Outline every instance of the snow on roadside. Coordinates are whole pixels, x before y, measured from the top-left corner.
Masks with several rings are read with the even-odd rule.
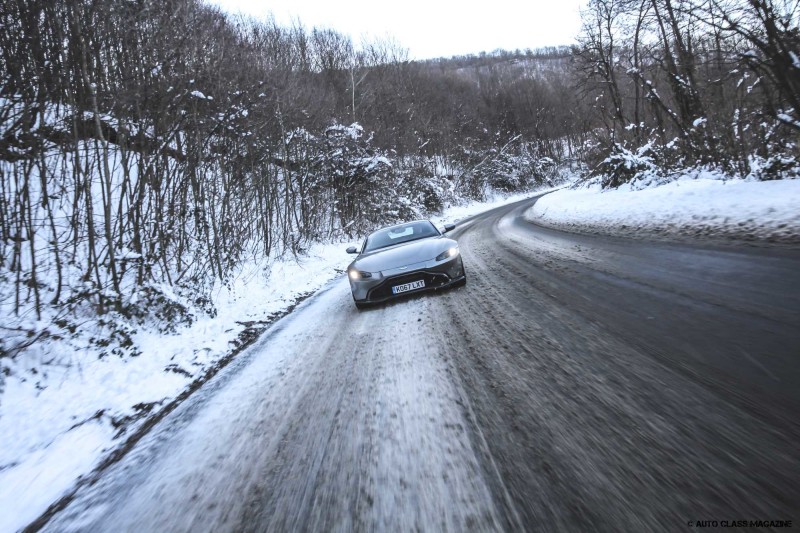
[[[696,237],[771,242],[800,243],[800,180],[761,181],[727,180],[687,177],[666,184],[637,190],[627,185],[613,190],[603,190],[596,184],[554,192],[539,200],[526,214],[526,219],[541,225],[558,229],[632,237]]]
[[[264,321],[291,305],[300,295],[318,290],[347,266],[348,258],[341,243],[315,246],[296,263],[288,260],[274,263],[267,278],[263,265],[250,264],[228,287],[219,288],[215,300],[217,317],[198,316],[192,325],[172,335],[142,329],[133,336],[142,353],[135,357],[100,357],[90,347],[75,353],[57,353],[64,345],[42,346],[36,355],[27,354],[5,364],[10,370],[0,400],[0,510],[0,533],[19,530],[35,519],[82,475],[90,472],[103,456],[125,439],[115,439],[118,423],[138,417],[140,422],[173,399],[211,368],[234,347],[233,343],[249,322]],[[134,423],[128,427],[127,435],[138,425]]]
[[[214,300],[217,311],[216,317],[200,316],[189,326],[172,335],[142,330],[133,337],[142,354],[136,357],[100,357],[91,347],[76,353],[56,353],[65,349],[63,345],[44,345],[30,354],[5,363],[9,375],[0,381],[0,507],[0,533],[17,531],[34,520],[75,483],[80,476],[88,473],[121,442],[115,424],[139,418],[126,428],[128,435],[143,421],[179,395],[231,351],[237,338],[250,322],[269,321],[272,316],[287,309],[302,295],[318,290],[342,273],[352,258],[344,252],[348,241],[314,246],[296,262],[288,259],[271,264],[267,275],[264,265],[251,264],[228,286],[219,289]],[[459,220],[501,205],[529,197],[534,193],[525,193],[452,207],[433,220],[438,224]]]

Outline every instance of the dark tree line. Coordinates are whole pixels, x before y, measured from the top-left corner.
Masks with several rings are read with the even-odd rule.
[[[480,198],[489,188],[512,190],[555,178],[554,162],[583,142],[577,124],[584,120],[569,96],[570,74],[560,67],[533,71],[534,51],[494,59],[410,62],[401,46],[391,41],[357,43],[334,30],[280,25],[273,20],[233,19],[196,0],[5,0],[0,13],[0,294],[4,314],[41,317],[45,308],[56,309],[64,329],[74,328],[78,316],[101,316],[174,318],[176,303],[165,286],[204,307],[209,286],[226,279],[248,258],[300,252],[309,242],[343,235],[354,236],[381,223],[428,214],[459,198]],[[553,50],[545,50],[540,60],[564,60]]]
[[[602,125],[599,133],[598,172],[606,173],[612,185],[631,178],[639,169],[627,155],[635,152],[641,156],[638,162],[651,162],[663,169],[702,166],[715,167],[729,173],[772,179],[797,176],[800,132],[800,39],[798,3],[767,0],[592,0],[585,13],[580,45],[576,49],[577,65],[581,72],[582,90]]]

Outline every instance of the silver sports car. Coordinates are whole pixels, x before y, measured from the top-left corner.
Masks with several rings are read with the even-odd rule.
[[[365,239],[360,251],[354,246],[348,248],[346,252],[358,255],[347,269],[350,284],[355,305],[360,309],[371,303],[381,302],[399,295],[428,290],[434,290],[466,283],[466,276],[457,242],[444,236],[429,220],[420,220],[383,228],[374,232]],[[455,225],[447,224],[444,228],[444,233],[454,229]]]

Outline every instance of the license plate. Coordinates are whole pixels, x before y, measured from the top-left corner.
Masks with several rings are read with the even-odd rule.
[[[408,283],[392,287],[393,294],[398,294],[416,289],[423,288],[425,287],[425,283],[423,279],[418,281],[410,282]]]

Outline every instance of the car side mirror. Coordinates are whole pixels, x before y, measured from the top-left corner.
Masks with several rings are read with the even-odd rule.
[[[454,224],[445,224],[444,227],[444,231],[445,233],[455,229],[456,225]]]
[[[349,254],[355,254],[359,252],[355,246],[351,246],[347,248],[346,251]]]

